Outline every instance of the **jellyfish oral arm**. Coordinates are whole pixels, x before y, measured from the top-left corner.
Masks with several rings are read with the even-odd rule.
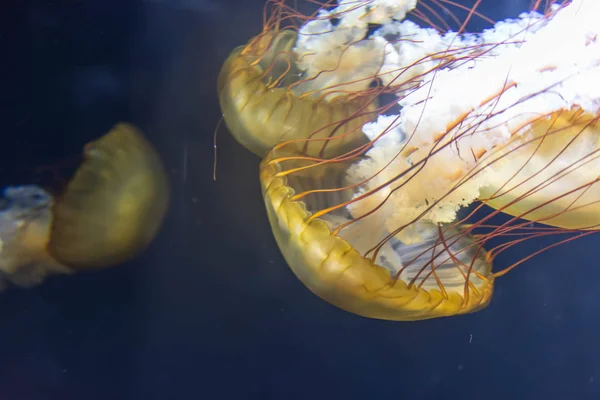
[[[46,246],[48,242],[50,232],[52,196],[37,186],[17,186],[5,188],[0,202],[1,206],[0,213],[0,288],[4,288],[8,282],[23,287],[30,287],[39,284],[47,275],[57,273],[69,273],[70,269],[53,259],[47,251]]]
[[[360,182],[364,176],[378,175],[363,187],[362,193],[373,191],[384,182],[391,180],[408,166],[427,160],[419,171],[419,179],[410,179],[411,175],[395,184],[406,186],[389,199],[390,207],[399,210],[414,210],[407,213],[395,212],[399,219],[387,222],[393,226],[409,222],[427,203],[438,202],[425,218],[433,222],[448,222],[454,219],[459,208],[483,197],[487,197],[499,191],[503,185],[512,188],[529,181],[529,192],[516,190],[497,203],[504,207],[519,196],[532,196],[546,187],[546,200],[558,205],[553,212],[567,209],[574,196],[556,199],[558,193],[589,184],[591,179],[584,169],[570,175],[553,186],[548,184],[552,178],[579,159],[590,169],[598,164],[594,149],[600,128],[597,122],[600,106],[600,28],[597,22],[600,11],[600,2],[588,0],[576,0],[563,7],[554,6],[549,17],[534,13],[524,14],[517,21],[497,23],[496,28],[478,36],[479,50],[491,49],[484,54],[446,68],[440,68],[424,76],[418,89],[402,96],[398,103],[403,107],[397,116],[380,116],[377,121],[364,127],[363,132],[375,142],[365,161],[354,167],[355,181]],[[542,141],[547,148],[552,137],[567,136],[577,138],[543,154],[537,145]],[[373,207],[365,202],[355,202],[349,210],[356,216],[363,214]],[[400,141],[379,140],[393,130],[398,130]],[[408,141],[412,152],[399,155]],[[549,212],[538,217],[549,222]],[[519,171],[529,171],[511,179]],[[593,188],[588,191],[587,197],[596,192]],[[515,167],[514,160],[522,161]]]

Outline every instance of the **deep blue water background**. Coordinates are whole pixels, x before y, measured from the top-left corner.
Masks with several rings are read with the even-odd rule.
[[[0,11],[1,185],[26,182],[34,165],[55,163],[79,153],[82,145],[106,132],[116,121],[125,120],[138,124],[157,146],[171,174],[174,200],[163,230],[149,250],[138,259],[116,269],[70,277],[55,277],[33,290],[11,290],[0,297],[0,400],[143,399],[373,399],[388,395],[396,399],[600,399],[600,348],[598,344],[600,281],[597,256],[599,237],[589,237],[540,255],[497,282],[497,289],[491,307],[472,315],[412,323],[398,323],[364,319],[334,308],[311,294],[289,271],[272,237],[263,206],[257,175],[258,159],[243,149],[223,130],[219,137],[218,181],[212,181],[212,134],[220,115],[216,92],[216,76],[228,52],[260,30],[263,0],[150,0],[56,1],[12,1]],[[527,9],[530,1],[484,0],[482,11],[499,20]],[[505,265],[543,246],[539,242],[498,257],[496,265]]]

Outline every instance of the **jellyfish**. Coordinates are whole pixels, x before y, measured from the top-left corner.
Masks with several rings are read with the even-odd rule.
[[[297,31],[294,45],[285,46],[286,66],[275,79],[262,72],[263,81],[283,79],[289,70],[298,79],[279,95],[284,97],[308,87],[321,95],[301,98],[321,102],[323,93],[342,102],[358,97],[379,102],[365,123],[365,106],[338,120],[321,136],[305,132],[302,125],[285,126],[288,119],[268,120],[290,135],[280,137],[264,156],[260,168],[260,180],[270,223],[278,246],[292,271],[313,293],[337,307],[368,318],[408,321],[470,313],[485,308],[491,301],[495,280],[543,250],[598,232],[600,193],[598,167],[600,120],[600,46],[598,42],[600,3],[589,0],[576,0],[541,7],[540,2],[516,19],[494,23],[494,27],[479,33],[465,33],[466,20],[454,32],[421,27],[405,19],[408,12],[429,23],[434,4],[446,11],[453,2],[399,1],[340,1],[334,6],[325,6],[290,31]],[[551,235],[560,239],[555,243],[495,272],[492,263],[498,254],[532,239]],[[266,121],[257,113],[253,133],[228,125],[233,134],[255,138]],[[355,115],[360,121],[362,138],[346,141],[357,132],[348,126]],[[287,5],[275,1],[278,21],[286,18]],[[270,43],[260,54],[272,60]],[[466,9],[469,18],[478,14],[475,6]],[[493,223],[495,216],[508,216],[507,222]],[[395,97],[388,105],[382,100],[391,95]],[[234,110],[224,108],[225,119]]]
[[[0,203],[0,283],[5,287],[8,282],[23,287],[35,286],[52,274],[69,274],[81,271],[106,268],[122,263],[136,256],[148,246],[160,228],[169,203],[169,185],[162,161],[154,148],[133,125],[120,122],[106,135],[86,145],[84,149],[84,159],[62,194],[55,197],[41,187],[34,185],[17,186],[5,188]]]
[[[226,60],[218,78],[218,94],[225,123],[236,140],[245,147],[261,157],[276,144],[287,139],[318,138],[325,139],[337,132],[344,132],[334,144],[327,146],[311,145],[307,141],[297,144],[318,148],[326,155],[334,154],[344,148],[348,149],[365,139],[360,130],[363,124],[375,117],[376,101],[369,93],[354,94],[350,88],[334,83],[325,88],[318,82],[302,79],[302,74],[298,68],[298,55],[291,49],[296,45],[298,33],[290,29],[282,29],[279,25],[287,19],[275,12],[272,18],[266,22],[263,32],[250,40],[248,44],[235,49]],[[340,59],[340,64],[336,69],[346,75],[353,74],[351,56]],[[371,74],[372,66],[364,69],[364,73]],[[333,79],[340,81],[334,74]]]

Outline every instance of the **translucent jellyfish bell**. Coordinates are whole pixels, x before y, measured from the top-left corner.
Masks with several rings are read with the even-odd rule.
[[[307,146],[317,148],[325,154],[334,154],[340,150],[365,141],[360,129],[363,124],[373,119],[377,101],[368,92],[358,93],[349,93],[335,82],[329,87],[318,86],[310,79],[305,79],[305,74],[297,68],[298,56],[292,49],[297,45],[298,34],[292,29],[281,29],[279,25],[281,21],[280,17],[268,21],[262,33],[249,41],[247,45],[234,49],[224,64],[218,78],[218,93],[224,120],[231,133],[238,142],[261,157],[271,148],[283,140],[299,140],[297,147]],[[341,139],[324,146],[307,143],[308,138],[326,140],[333,135],[341,135]],[[372,79],[365,79],[361,86],[368,86]],[[366,55],[357,51],[355,57]],[[383,52],[379,50],[379,59]]]
[[[54,258],[74,269],[94,268],[117,264],[133,257],[145,248],[155,236],[162,222],[169,199],[169,189],[166,174],[160,158],[154,149],[131,124],[119,124],[104,137],[85,146],[84,161],[69,184],[63,195],[58,198],[53,208],[53,221],[48,249]]]
[[[417,320],[473,312],[486,306],[492,298],[494,280],[491,259],[469,232],[458,227],[415,222],[411,225],[413,237],[418,235],[420,239],[405,243],[388,228],[385,214],[375,213],[353,217],[346,206],[360,193],[347,179],[348,168],[357,158],[345,162],[313,163],[306,157],[286,154],[284,149],[268,154],[261,165],[261,182],[268,215],[277,242],[290,268],[312,292],[328,302],[350,312],[372,318],[392,320]]]
[[[600,229],[600,223],[600,146],[600,115],[596,116],[578,109],[555,113],[552,117],[537,121],[532,126],[529,135],[522,139],[516,140],[511,147],[496,152],[494,158],[504,158],[511,162],[504,162],[497,168],[495,183],[481,188],[481,198],[485,199],[487,204],[507,214],[552,226],[570,229]],[[502,156],[507,152],[511,153],[509,157]]]

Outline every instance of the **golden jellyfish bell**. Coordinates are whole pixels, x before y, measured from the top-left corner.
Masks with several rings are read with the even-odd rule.
[[[134,126],[121,122],[103,137],[85,146],[84,160],[65,190],[64,194],[57,199],[52,209],[53,216],[48,247],[50,254],[61,263],[75,270],[92,269],[115,265],[130,259],[146,248],[156,234],[162,223],[169,200],[169,187],[166,173],[158,153]]]
[[[415,224],[421,239],[412,243],[392,238],[382,241],[389,232],[379,216],[355,220],[342,205],[349,203],[357,192],[344,181],[349,163],[326,163],[320,166],[310,165],[303,156],[286,156],[273,150],[261,163],[261,182],[268,215],[277,242],[288,264],[297,277],[315,294],[330,303],[352,313],[371,318],[404,321],[418,320],[473,312],[486,306],[491,300],[494,280],[491,259],[469,234],[456,227],[439,227],[433,224]],[[383,245],[375,255],[366,253],[379,242]],[[345,229],[337,230],[346,224]]]
[[[576,108],[553,113],[551,117],[534,120],[526,136],[516,138],[511,145],[496,153],[495,158],[502,159],[497,168],[498,179],[492,184],[481,189],[481,196],[488,205],[510,215],[560,228],[589,230],[600,229],[600,115],[596,116]]]
[[[290,29],[279,30],[270,23],[261,34],[251,40],[247,45],[235,49],[225,61],[218,78],[218,94],[225,123],[236,140],[245,147],[261,157],[272,147],[283,140],[298,140],[297,147],[311,146],[308,152],[316,149],[330,155],[357,143],[365,141],[360,129],[363,124],[373,119],[376,105],[372,95],[336,95],[333,87],[329,92],[317,87],[308,80],[303,80],[303,74],[296,68],[296,56],[292,50],[296,42],[297,33]],[[344,138],[326,146],[321,145],[333,135]],[[308,138],[320,140],[317,144],[306,142]]]

